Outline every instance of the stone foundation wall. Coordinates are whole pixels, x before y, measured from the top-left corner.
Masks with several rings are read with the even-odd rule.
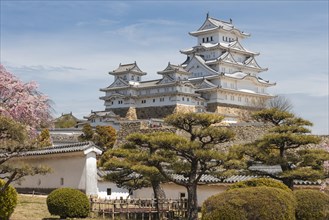
[[[225,145],[242,144],[254,141],[259,138],[267,132],[270,126],[259,123],[244,123],[246,124],[241,124],[226,126],[222,126],[230,129],[236,134],[233,140]],[[117,135],[117,145],[125,142],[125,138],[130,134],[135,133],[151,133],[160,131],[163,132],[174,132],[180,135],[187,135],[183,133],[185,132],[178,131],[174,128],[170,126],[165,125],[161,127],[152,128],[148,127],[148,120],[143,121],[121,122],[121,128]]]
[[[129,110],[129,108],[117,108],[115,109],[107,109],[105,110],[109,110],[111,111],[115,114],[121,117],[121,118],[125,118]]]
[[[159,118],[164,118],[174,112],[176,106],[174,105],[171,106],[151,107],[137,108],[136,111],[138,120],[139,119]]]
[[[251,115],[252,112],[260,109],[258,109],[251,107],[241,106],[228,104],[218,103],[211,103],[207,105],[207,111],[217,113],[223,115],[230,115],[238,117],[239,121],[248,121],[252,120]]]
[[[230,146],[240,144],[244,144],[252,142],[260,138],[267,133],[271,126],[265,124],[259,123],[240,123],[238,124],[234,124],[227,126],[220,126],[230,129],[235,133],[235,137],[232,141],[225,143],[226,146]],[[174,128],[170,126],[165,125],[161,127],[151,128],[148,125],[148,120],[143,120],[145,121],[141,121],[129,122],[121,123],[121,128],[117,136],[117,145],[123,143],[128,135],[132,133],[136,133],[136,132],[145,134],[146,133],[151,133],[160,131],[163,132],[174,132],[180,135],[187,135],[183,133],[185,132],[178,131]],[[329,135],[322,135],[320,143],[315,146],[323,148],[329,147]],[[306,147],[313,147],[316,145],[310,145]]]
[[[118,131],[117,136],[117,141],[115,145],[118,146],[121,144],[123,144],[125,142],[125,138],[130,134],[135,133],[144,133],[142,134],[157,132],[161,131],[162,132],[174,132],[177,130],[172,127],[165,126],[161,127],[151,128],[149,126],[148,120],[144,120],[142,121],[122,122],[121,125],[121,129]]]
[[[126,114],[125,118],[128,120],[137,120],[137,115],[136,108],[134,107],[129,107],[129,108]]]
[[[172,113],[185,113],[196,112],[196,110],[195,106],[181,105],[177,105],[175,108],[174,112]]]

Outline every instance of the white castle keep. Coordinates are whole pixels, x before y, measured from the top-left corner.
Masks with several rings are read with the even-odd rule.
[[[99,99],[104,100],[105,108],[101,115],[107,115],[106,112],[117,115],[123,118],[132,119],[162,118],[175,112],[185,111],[200,112],[212,112],[231,117],[238,117],[244,114],[243,112],[255,107],[255,103],[263,103],[272,96],[267,92],[267,88],[276,85],[259,77],[260,72],[267,71],[267,68],[260,67],[255,58],[260,54],[246,49],[242,45],[242,41],[251,35],[237,29],[232,23],[232,19],[228,22],[219,20],[211,17],[207,14],[206,20],[197,31],[188,33],[197,39],[197,46],[179,51],[187,56],[186,61],[179,65],[168,64],[164,70],[157,72],[162,78],[143,82],[142,77],[147,74],[139,68],[136,62],[128,64],[120,64],[118,68],[108,73],[114,76],[114,82],[109,86],[99,90],[106,93]]]

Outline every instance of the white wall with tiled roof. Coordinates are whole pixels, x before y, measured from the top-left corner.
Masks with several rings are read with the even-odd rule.
[[[19,190],[23,190],[26,192],[36,192],[38,191],[43,192],[58,188],[67,187],[82,190],[88,195],[93,195],[98,193],[97,188],[97,171],[96,154],[100,154],[102,152],[90,142],[84,142],[54,147],[46,148],[40,149],[42,150],[28,152],[27,156],[24,156],[13,158],[8,162],[16,166],[27,164],[34,166],[45,166],[50,168],[51,172],[44,175],[27,176],[19,183],[14,181],[14,186]]]

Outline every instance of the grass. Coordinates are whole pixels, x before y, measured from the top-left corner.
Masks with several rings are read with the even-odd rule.
[[[37,220],[57,220],[61,218],[58,216],[52,216],[48,211],[46,203],[46,196],[26,195],[20,194],[18,197],[18,203],[16,207],[14,212],[11,217],[10,220],[32,220],[30,219]],[[100,218],[97,219],[93,218],[86,218],[83,220],[100,220]],[[75,220],[79,220],[77,219],[75,218]]]

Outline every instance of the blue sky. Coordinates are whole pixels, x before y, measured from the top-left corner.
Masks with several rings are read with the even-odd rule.
[[[180,65],[186,57],[178,51],[196,45],[196,40],[187,33],[201,27],[208,11],[212,17],[224,20],[232,19],[235,26],[246,32],[251,33],[251,37],[242,42],[247,49],[261,53],[256,59],[261,66],[270,68],[267,72],[261,73],[260,77],[278,84],[269,92],[287,96],[294,105],[294,112],[299,116],[314,122],[312,130],[314,134],[328,134],[328,99],[328,1],[7,1],[1,0],[0,59],[4,66],[24,81],[37,81],[41,91],[49,96],[54,102],[55,115],[71,112],[81,118],[92,110],[104,110],[103,102],[97,98],[104,95],[98,90],[111,84],[113,78],[107,74],[121,63],[137,62],[140,68],[149,74],[143,79],[154,79],[159,77],[156,72],[164,69],[169,61]]]

